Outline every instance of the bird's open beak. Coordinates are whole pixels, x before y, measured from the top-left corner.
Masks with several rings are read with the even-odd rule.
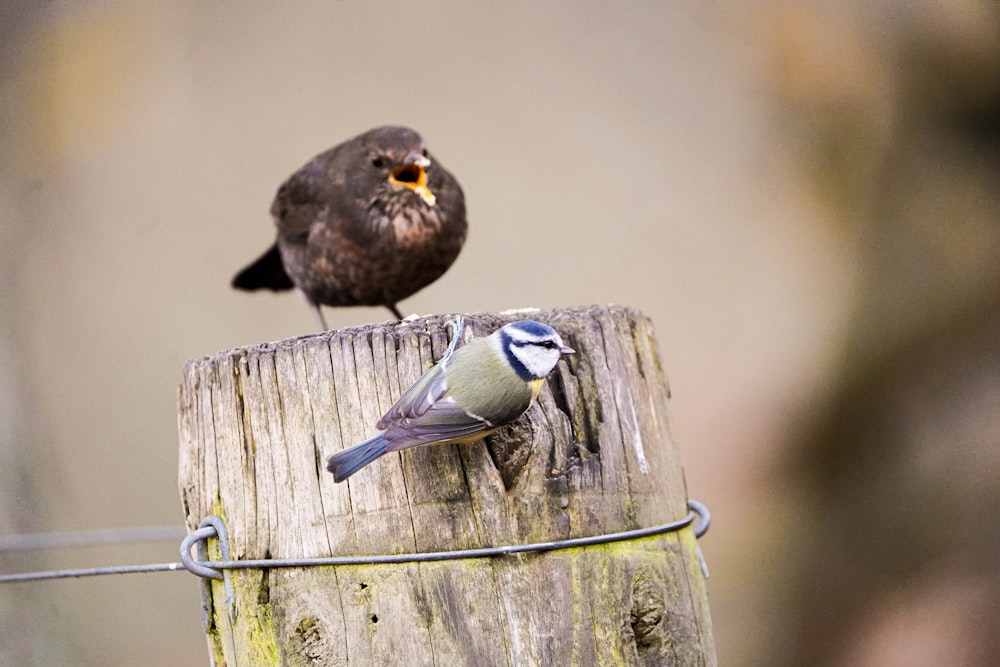
[[[426,169],[431,163],[427,157],[416,153],[411,153],[405,160],[403,165],[398,167],[391,172],[389,179],[393,184],[411,189],[420,196],[430,206],[434,206],[437,199],[427,186],[427,176]]]

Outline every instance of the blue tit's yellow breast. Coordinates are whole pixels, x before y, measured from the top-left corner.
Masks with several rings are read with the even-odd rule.
[[[540,391],[543,380],[523,381],[502,356],[498,355],[494,349],[480,339],[459,350],[447,372],[448,393],[465,410],[498,426],[509,422],[516,418],[529,407]]]
[[[534,379],[528,382],[530,388],[532,401],[536,400],[540,392],[545,380],[543,379]]]

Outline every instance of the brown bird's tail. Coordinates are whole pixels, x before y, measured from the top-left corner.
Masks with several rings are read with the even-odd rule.
[[[239,272],[233,279],[231,285],[237,289],[252,291],[262,289],[269,289],[275,291],[281,291],[293,289],[294,285],[284,268],[278,248],[275,243],[260,257],[254,262]]]

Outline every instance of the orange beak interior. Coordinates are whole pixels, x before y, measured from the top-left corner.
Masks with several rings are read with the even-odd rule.
[[[434,206],[436,202],[436,198],[427,187],[427,175],[425,169],[414,163],[409,163],[396,168],[391,173],[389,179],[392,183],[400,186],[409,188],[421,196],[428,205]]]

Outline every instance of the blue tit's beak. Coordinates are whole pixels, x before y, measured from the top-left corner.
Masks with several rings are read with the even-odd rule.
[[[576,351],[572,348],[569,347],[565,345],[561,345],[560,350],[561,354],[574,354]]]
[[[426,169],[431,165],[431,161],[425,156],[419,153],[412,152],[407,155],[402,164],[391,172],[389,179],[393,184],[411,189],[417,194],[430,206],[435,206],[436,198],[427,186],[427,176]]]

